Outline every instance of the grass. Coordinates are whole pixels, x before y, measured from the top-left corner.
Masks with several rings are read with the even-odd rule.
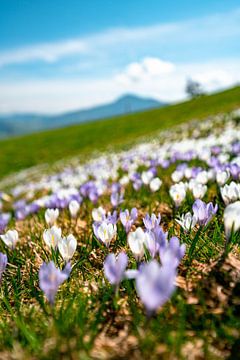
[[[157,131],[167,129],[175,125],[194,119],[203,119],[209,116],[227,112],[240,107],[240,86],[215,94],[206,96],[163,108],[124,116],[116,118],[67,127],[60,129],[33,134],[1,141],[0,160],[0,178],[13,172],[43,163],[52,163],[63,158],[69,157],[81,154],[83,155],[88,154],[96,150],[103,150],[110,146],[121,146],[130,143],[140,137],[153,134]]]
[[[179,273],[182,284],[171,299],[149,322],[145,316],[145,312],[136,295],[135,287],[133,281],[124,281],[120,287],[119,297],[115,297],[113,288],[104,280],[102,266],[108,250],[96,240],[91,231],[91,211],[94,205],[85,201],[81,207],[81,220],[76,221],[70,218],[68,210],[62,211],[57,222],[65,234],[72,232],[78,239],[78,249],[71,263],[74,264],[70,279],[62,285],[58,293],[54,309],[49,305],[38,285],[38,271],[41,261],[49,261],[53,258],[58,266],[63,267],[63,262],[58,252],[50,252],[43,243],[42,234],[45,224],[43,211],[15,224],[20,234],[21,243],[13,252],[0,243],[0,251],[7,252],[9,263],[8,269],[4,276],[1,290],[0,313],[1,318],[0,333],[0,358],[5,360],[10,353],[23,359],[73,359],[134,358],[167,359],[171,358],[190,359],[189,352],[193,352],[198,359],[220,359],[230,352],[235,360],[235,349],[238,339],[240,322],[238,314],[238,305],[228,305],[238,301],[237,284],[237,271],[227,258],[218,260],[224,248],[222,215],[223,207],[208,227],[195,232],[190,235],[181,233],[181,238],[188,246],[187,255],[180,268]],[[161,174],[164,183],[160,192],[153,194],[147,189],[143,189],[139,192],[133,192],[131,186],[126,187],[125,200],[120,208],[130,208],[136,205],[141,213],[161,211],[163,227],[168,227],[169,233],[180,234],[172,217],[191,210],[192,199],[189,197],[173,216],[171,198],[165,190],[174,165]],[[117,253],[124,249],[128,254],[130,261],[129,267],[135,266],[134,258],[126,245],[126,235],[122,227],[118,224],[118,238],[111,244],[109,252]],[[105,195],[97,205],[109,206],[109,198]],[[222,300],[217,289],[224,285],[226,299]],[[221,199],[216,194],[215,201],[220,203]],[[142,226],[142,222],[139,218],[137,225]],[[167,211],[160,208],[164,204]],[[191,245],[197,239],[193,249]],[[189,257],[194,258],[189,264]]]
[[[134,191],[131,183],[125,186],[124,201],[119,208],[123,209],[137,207],[140,214],[135,225],[143,227],[142,218],[146,213],[161,213],[161,227],[171,235],[178,236],[187,247],[186,254],[178,269],[177,288],[171,299],[164,304],[150,320],[146,316],[144,307],[136,293],[134,281],[123,281],[116,297],[112,287],[103,275],[103,263],[109,251],[115,254],[125,250],[129,258],[128,268],[136,268],[136,262],[127,244],[127,236],[120,222],[116,239],[111,242],[109,250],[98,241],[93,234],[91,212],[94,207],[102,206],[113,212],[108,193],[101,197],[94,206],[87,198],[82,202],[78,219],[72,219],[67,208],[61,211],[57,223],[65,237],[70,232],[77,238],[78,246],[71,262],[73,266],[70,278],[61,285],[57,294],[54,307],[50,306],[39,286],[38,272],[43,261],[54,260],[57,267],[64,268],[64,263],[58,251],[51,251],[43,241],[42,235],[45,228],[44,209],[19,221],[13,218],[9,226],[18,230],[20,240],[15,250],[10,250],[0,240],[0,251],[8,255],[8,265],[0,285],[0,359],[46,360],[51,359],[167,359],[239,359],[240,318],[239,285],[240,253],[239,249],[240,233],[233,234],[226,254],[223,218],[224,206],[218,186],[214,181],[209,182],[204,201],[212,201],[219,206],[217,214],[206,227],[198,227],[189,233],[182,230],[175,220],[182,214],[191,211],[194,199],[190,191],[181,207],[175,208],[169,194],[172,173],[180,162],[176,162],[166,169],[156,168],[163,183],[159,191],[153,194],[145,185],[138,191]],[[225,92],[163,109],[120,118],[116,122],[109,120],[3,141],[2,158],[6,157],[5,147],[18,143],[22,145],[13,154],[9,171],[18,170],[11,165],[15,160],[20,168],[44,162],[53,162],[58,158],[87,152],[96,148],[102,149],[110,144],[123,144],[136,138],[197,117],[202,118],[212,114],[231,110],[240,106],[240,87]],[[30,201],[47,193],[47,189],[37,190],[34,195],[26,189],[22,196]],[[13,199],[11,195],[3,197],[3,211],[13,211]],[[191,160],[188,166],[208,166],[201,160]],[[188,136],[192,134],[195,125],[189,125]],[[80,134],[86,134],[81,143],[77,141]],[[142,166],[137,170],[142,171],[148,167]],[[214,131],[203,129],[208,134]],[[122,176],[124,172],[120,167],[119,172]],[[89,131],[96,127],[98,132]],[[177,134],[173,127],[172,136]],[[146,252],[145,259],[150,257]],[[148,124],[145,119],[151,119]]]

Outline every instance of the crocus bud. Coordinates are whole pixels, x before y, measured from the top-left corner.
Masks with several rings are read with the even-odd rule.
[[[78,212],[80,208],[80,204],[75,200],[72,200],[69,204],[69,210],[72,218],[76,218]]]
[[[47,209],[45,212],[45,217],[46,223],[50,226],[54,225],[54,224],[56,221],[59,215],[59,210],[57,209]]]
[[[144,246],[146,238],[145,232],[141,229],[143,228],[138,227],[134,232],[130,232],[128,235],[128,243],[131,250],[136,260],[139,261],[141,260],[144,254]]]
[[[71,234],[64,238],[60,238],[58,242],[58,248],[60,253],[62,257],[65,261],[69,261],[72,258],[77,247],[77,241],[75,237]]]
[[[156,177],[157,178],[152,179],[149,185],[150,186],[150,190],[153,192],[155,192],[159,190],[162,184],[162,180],[161,182],[160,178]]]

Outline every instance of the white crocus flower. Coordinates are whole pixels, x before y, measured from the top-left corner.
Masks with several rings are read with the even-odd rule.
[[[181,171],[177,170],[175,170],[171,175],[172,180],[176,183],[177,183],[183,179],[184,175],[185,174]]]
[[[46,223],[50,226],[54,225],[54,224],[56,221],[59,215],[59,210],[57,209],[47,209],[45,212],[45,217]]]
[[[49,229],[44,230],[43,237],[44,240],[46,244],[49,248],[56,248],[57,245],[61,238],[61,228],[55,227],[57,226],[53,226]]]
[[[96,208],[92,210],[92,216],[94,221],[98,222],[102,221],[102,220],[106,213],[106,210],[104,209],[100,206],[101,207]]]
[[[236,183],[232,181],[228,186],[227,183],[224,187],[220,188],[221,195],[223,199],[223,200],[226,205],[232,202],[236,201],[240,199],[240,184],[236,184]]]
[[[229,238],[231,234],[232,231],[235,232],[239,230],[240,228],[240,201],[237,201],[227,206],[224,211],[224,219],[225,233],[227,238]]]
[[[130,181],[129,176],[125,175],[121,178],[120,177],[119,183],[123,186],[127,185]]]
[[[173,200],[176,206],[178,206],[182,203],[186,196],[186,192],[185,187],[183,183],[179,183],[172,186],[171,187],[169,192],[171,197]]]
[[[117,228],[115,224],[108,223],[104,221],[103,221],[101,225],[98,227],[97,231],[99,239],[108,247],[112,239],[116,236],[117,230]]]
[[[128,244],[136,260],[139,261],[141,260],[144,254],[144,245],[146,241],[146,235],[142,228],[138,227],[134,232],[130,232],[128,235]]]
[[[58,242],[58,248],[60,253],[62,257],[66,262],[70,260],[73,256],[75,251],[76,251],[77,245],[77,241],[75,237],[71,234],[64,238],[60,238],[60,239]]]
[[[201,184],[203,184],[201,185],[207,184],[208,180],[208,172],[206,171],[202,171],[200,172],[199,172],[196,178],[196,181]]]
[[[197,222],[197,218],[189,212],[184,215],[182,215],[180,219],[176,219],[177,222],[182,226],[184,230],[189,231],[193,228],[194,228]]]
[[[153,177],[153,173],[150,171],[146,171],[142,172],[141,178],[143,183],[146,185],[148,185],[152,179]]]
[[[72,218],[76,218],[77,214],[78,213],[80,208],[80,204],[77,202],[79,201],[73,200],[71,202],[70,200],[69,206],[69,210]]]
[[[229,171],[225,170],[227,171],[218,171],[216,174],[216,180],[218,184],[218,185],[223,186],[228,180],[230,176],[230,175]]]
[[[205,185],[203,185],[199,183],[197,183],[192,189],[193,197],[196,199],[201,199],[203,198],[207,191],[207,186]]]
[[[155,192],[159,190],[162,184],[162,180],[161,182],[160,178],[157,177],[153,178],[150,182],[149,187],[150,185],[150,190],[153,192]]]
[[[19,239],[18,233],[17,230],[8,230],[4,235],[0,235],[0,236],[3,241],[9,248],[13,249],[15,248],[17,243]]]

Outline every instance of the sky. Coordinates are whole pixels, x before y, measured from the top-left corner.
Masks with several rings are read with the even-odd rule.
[[[51,114],[77,110],[109,102],[126,93],[131,93],[170,102],[180,101],[186,97],[185,89],[187,78],[199,81],[206,92],[220,90],[240,83],[240,0],[165,1],[157,0],[93,0],[89,1],[77,0],[0,0],[0,114],[15,113],[36,113]]]

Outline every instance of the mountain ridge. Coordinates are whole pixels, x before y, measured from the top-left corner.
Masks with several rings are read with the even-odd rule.
[[[168,104],[154,99],[142,97],[132,94],[125,94],[114,101],[101,105],[55,115],[22,114],[15,114],[3,116],[0,115],[0,137],[2,138],[36,132],[37,131],[63,127],[70,125],[87,122],[124,115],[131,113],[157,108],[168,105]]]

